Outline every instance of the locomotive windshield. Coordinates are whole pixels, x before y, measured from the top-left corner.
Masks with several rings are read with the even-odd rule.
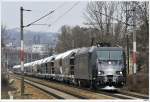
[[[99,60],[122,60],[122,51],[97,51],[97,56]]]

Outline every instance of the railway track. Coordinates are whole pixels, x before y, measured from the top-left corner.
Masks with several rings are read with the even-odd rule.
[[[52,95],[53,96],[57,99],[86,99],[83,97],[81,97],[69,94],[58,90],[53,88],[51,88],[43,84],[36,82],[32,80],[33,81],[26,79],[24,81],[29,84],[47,93]],[[20,80],[22,78],[15,77]]]
[[[118,90],[119,93],[123,93],[122,94],[131,96],[136,97],[143,99],[149,99],[149,96],[148,95],[144,95],[139,93],[131,92],[124,90],[120,90],[122,89]]]
[[[116,91],[111,90],[107,91],[109,90],[99,90],[101,89],[97,90],[93,90],[88,88],[82,88],[80,89],[88,90],[89,91],[98,93],[110,96],[114,97],[118,99],[131,99],[135,100],[140,99],[149,99],[149,96],[147,95],[140,94],[138,93],[130,92],[122,90],[114,90]]]
[[[115,92],[111,91],[113,92],[109,91],[98,91],[96,92],[101,93],[112,96],[113,97],[117,97],[119,99],[134,99],[132,100],[143,99],[136,96],[128,95],[127,95],[117,91]]]
[[[108,96],[110,96],[107,98],[112,97],[109,99],[149,99],[149,97],[145,95],[134,93],[129,92],[125,92],[121,90],[117,90],[116,92],[112,91],[106,91],[98,90],[94,91],[96,90],[92,90],[88,88],[86,88],[76,87],[72,85],[68,85],[69,87],[76,88],[83,90],[85,90],[89,92],[95,93],[95,95],[99,95],[98,94],[105,96],[103,97]],[[70,98],[73,99],[78,99],[76,98],[80,99],[92,99],[92,97],[90,97],[84,96],[82,93],[82,97],[80,94],[75,94],[64,90],[58,89],[53,87],[53,89],[58,90],[64,93],[66,93],[75,97],[75,98]],[[27,81],[27,79],[33,82],[37,82],[33,79],[35,79],[39,80],[38,83],[39,84],[41,84],[40,80],[42,81],[43,82],[48,82],[46,83],[50,82],[46,80],[43,80],[37,78],[25,77],[26,79]],[[63,85],[65,84],[62,83],[58,83]],[[49,85],[45,85],[45,86],[50,87]],[[53,82],[53,83],[57,83],[58,84],[57,82]],[[60,99],[59,96],[58,98]],[[64,97],[63,99],[65,99]],[[97,97],[96,99],[98,99]]]
[[[136,99],[134,100],[139,99],[149,99],[149,96],[147,95],[145,95],[137,93],[127,91],[119,89],[117,90],[100,90],[102,89],[94,90],[86,88],[81,88],[83,89],[98,93],[104,94],[110,96],[115,97],[119,99]]]

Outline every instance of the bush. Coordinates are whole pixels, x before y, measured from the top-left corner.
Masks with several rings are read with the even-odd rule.
[[[139,72],[137,73],[136,74],[127,76],[127,84],[126,88],[127,90],[136,92],[144,94],[149,94],[149,78],[148,73]]]

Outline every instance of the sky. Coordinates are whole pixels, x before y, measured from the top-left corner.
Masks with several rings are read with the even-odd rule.
[[[28,27],[24,28],[27,30],[35,31],[50,32],[60,32],[60,28],[64,25],[75,26],[77,25],[82,26],[86,26],[82,23],[86,22],[85,18],[83,14],[85,12],[87,3],[89,2],[85,1],[63,1],[42,1],[44,2],[38,1],[39,2],[33,1],[28,2],[22,1],[3,1],[1,4],[1,23],[7,27],[7,29],[18,28],[19,30],[20,26],[20,6],[23,6],[24,9],[29,9],[33,11],[24,11],[23,17],[24,25],[26,25],[38,19],[39,18],[52,10],[56,9],[56,11],[47,17],[36,23],[41,24],[51,24],[51,26],[43,26],[35,25]],[[67,13],[62,17],[61,16],[57,22],[54,21],[58,18],[58,17],[62,15],[77,2],[79,2],[72,10]]]

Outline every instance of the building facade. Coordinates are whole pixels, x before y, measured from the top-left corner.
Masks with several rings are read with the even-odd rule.
[[[2,48],[1,51],[1,59],[2,71],[7,69],[11,69],[14,65],[16,65],[20,64],[20,47],[10,46],[6,46]],[[34,45],[30,47],[31,46],[24,46],[24,63],[26,63],[41,59],[42,58],[50,56],[48,45],[44,44],[37,44],[39,45]]]

